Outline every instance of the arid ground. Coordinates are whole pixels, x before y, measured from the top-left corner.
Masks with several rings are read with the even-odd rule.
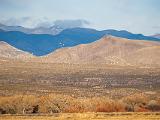
[[[35,115],[37,116],[33,115],[35,116],[30,115],[26,116],[16,115],[9,116],[9,115],[0,116],[0,120],[87,120],[85,119],[92,120],[129,120],[127,119],[134,120],[159,120],[160,116],[160,114],[158,113],[82,113],[84,114],[80,113],[73,113],[71,114],[65,113],[61,114],[47,115]]]
[[[160,118],[159,114],[151,113],[147,112],[159,112],[160,108],[160,75],[160,69],[158,68],[123,66],[104,65],[102,64],[97,65],[95,64],[60,64],[33,62],[24,62],[15,60],[1,59],[0,64],[0,99],[1,113],[10,114],[21,114],[25,115],[40,114],[46,114],[53,115],[58,113],[65,113],[64,115],[60,114],[59,117],[47,116],[49,120],[50,119],[56,119],[79,118],[79,115],[85,120],[85,115],[89,118],[95,118],[92,116],[98,116],[94,119],[115,119],[117,120],[127,118],[131,118],[137,117],[139,120],[142,116],[143,119],[156,119]],[[1,119],[35,119],[35,116],[12,116],[3,116],[2,114]],[[117,115],[112,115],[112,112],[123,112],[123,114],[116,116]],[[45,119],[46,116],[36,116],[37,119]],[[127,112],[144,112],[144,114],[138,113],[124,113]],[[108,112],[101,115],[101,112]],[[83,113],[81,114],[71,114],[72,113]],[[89,111],[93,114],[88,114]],[[83,118],[83,114],[85,114]]]
[[[160,91],[159,86],[160,88],[160,68],[134,67],[130,66],[126,67],[115,66],[103,65],[89,65],[84,64],[84,65],[61,64],[43,63],[39,63],[21,62],[12,60],[12,62],[4,59],[0,61],[0,92],[1,97],[2,96],[18,94],[39,94],[56,93],[75,96],[78,97],[93,97],[100,96],[121,97],[126,96],[133,93],[139,93],[143,92],[150,95],[159,96]]]

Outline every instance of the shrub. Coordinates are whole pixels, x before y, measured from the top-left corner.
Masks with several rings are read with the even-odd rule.
[[[147,105],[149,110],[154,111],[160,111],[160,104],[157,104],[159,103],[155,100],[150,100],[152,101],[149,101],[148,105]]]
[[[77,104],[73,105],[69,105],[69,106],[65,108],[65,112],[70,113],[81,113],[85,111],[83,105]]]
[[[160,111],[160,104],[157,100],[153,100],[149,101],[147,97],[145,95],[141,94],[136,94],[129,96],[126,97],[120,100],[115,100],[104,97],[84,98],[82,99],[64,95],[49,94],[49,95],[38,96],[28,95],[18,95],[6,97],[0,97],[0,114],[24,114],[43,113],[48,114],[63,112],[71,113],[90,112],[122,112],[126,111],[131,112],[137,111],[138,112],[159,111]]]
[[[6,114],[6,111],[4,109],[0,108],[0,114]]]
[[[149,100],[148,99],[145,95],[141,94],[133,94],[135,95],[128,96],[122,100],[124,101],[122,102],[126,103],[126,108],[125,106],[126,111],[131,112],[132,112],[136,111],[135,107],[141,107],[145,105],[147,104],[145,103]]]
[[[16,96],[5,97],[1,98],[0,105],[1,109],[4,111],[5,111],[6,114],[25,114],[29,112],[27,111],[31,111],[28,113],[32,113],[33,111],[34,105],[36,105],[37,101],[36,102],[36,98],[37,97],[33,96],[28,95],[30,96],[25,95],[27,96],[20,95],[16,95]]]
[[[115,101],[107,98],[105,99],[101,99],[96,106],[96,112],[121,112],[125,111],[125,109],[124,104],[120,101]]]

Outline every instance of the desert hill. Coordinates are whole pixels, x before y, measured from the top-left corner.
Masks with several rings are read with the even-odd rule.
[[[5,58],[14,59],[24,59],[24,60],[28,58],[32,58],[33,56],[30,54],[26,52],[20,50],[13,47],[7,43],[2,41],[0,41],[0,58],[2,58],[7,59]]]
[[[79,63],[77,64],[86,63],[95,63],[120,65],[160,65],[160,43],[158,42],[139,40],[129,40],[124,38],[120,38],[111,36],[107,36],[95,42],[88,44],[84,44],[73,47],[59,49],[52,53],[47,55],[48,56],[41,57],[44,62],[61,63]]]

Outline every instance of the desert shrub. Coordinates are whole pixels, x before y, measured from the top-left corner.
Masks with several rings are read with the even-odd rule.
[[[134,107],[132,105],[126,104],[125,107],[125,111],[129,112],[133,112],[134,111]]]
[[[0,114],[28,114],[41,113],[50,114],[64,112],[71,113],[92,112],[122,112],[126,111],[133,112],[135,111],[140,112],[156,111],[160,110],[160,104],[158,100],[152,101],[154,100],[150,101],[149,100],[145,95],[141,94],[136,94],[129,96],[126,97],[120,100],[114,100],[107,97],[103,97],[83,98],[76,98],[69,96],[65,95],[50,94],[46,95],[37,96],[31,95],[18,95],[6,97],[0,97]]]
[[[149,101],[148,105],[147,105],[149,110],[154,111],[160,111],[160,105],[156,100],[152,100],[150,101]]]
[[[67,106],[70,105],[73,100],[73,98],[68,96],[62,95],[50,94],[48,95],[42,96],[39,98],[40,112],[43,113],[51,113],[49,114],[55,113],[64,112]]]
[[[25,114],[28,112],[26,111],[31,111],[30,113],[34,112],[33,111],[34,106],[36,103],[36,97],[34,96],[30,96],[16,95],[17,96],[13,96],[5,97],[1,98],[0,105],[1,109],[7,113],[5,114]]]
[[[18,96],[13,96],[15,97],[7,97],[1,98],[0,104],[1,110],[2,108],[4,112],[5,111],[6,114],[15,114],[19,112],[19,106],[20,108],[19,103],[20,103],[19,98]]]
[[[79,99],[71,97],[68,101],[65,101],[65,103],[64,107],[63,112],[70,113],[78,113],[86,111],[85,110],[85,105],[86,105],[84,101],[84,100]]]
[[[26,95],[22,97],[21,106],[21,113],[26,114],[30,114],[35,112],[35,106],[37,106],[38,102],[38,98],[36,96],[30,95]]]
[[[100,99],[96,105],[96,108],[95,112],[121,112],[125,111],[125,109],[124,104],[120,101],[117,100],[115,101],[108,98],[102,98],[104,99]]]
[[[6,114],[6,111],[2,108],[0,108],[0,114]]]
[[[93,97],[95,98],[90,98],[82,99],[80,100],[80,104],[84,105],[83,106],[83,112],[95,112],[96,111],[96,107],[97,103],[99,100],[99,98],[97,98]],[[79,101],[78,99],[77,101]]]
[[[150,110],[145,107],[142,107],[136,106],[135,109],[136,112],[150,112]]]
[[[141,94],[133,94],[135,95],[128,96],[124,98],[123,97],[123,102],[127,104],[125,106],[126,111],[131,112],[132,112],[136,111],[135,107],[142,107],[143,108],[147,103],[148,99],[145,95]]]
[[[101,103],[96,106],[96,112],[124,112],[125,110],[123,105],[119,103],[116,103],[112,101],[109,102]]]
[[[125,112],[125,104],[121,101],[115,101],[114,100],[113,105],[114,112]]]
[[[32,113],[38,113],[39,109],[39,105],[35,105],[37,106],[33,106],[33,110]]]
[[[42,96],[39,98],[40,112],[41,113],[53,113],[59,111],[59,109],[57,109],[57,108],[54,104],[53,100],[48,96]]]
[[[80,113],[85,111],[84,108],[85,107],[81,104],[73,104],[69,105],[68,107],[66,107],[64,112],[69,113]]]

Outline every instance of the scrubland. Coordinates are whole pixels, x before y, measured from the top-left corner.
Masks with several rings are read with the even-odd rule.
[[[151,119],[156,120],[160,119],[160,114],[159,116],[160,108],[160,88],[159,90],[160,82],[159,80],[160,76],[160,69],[158,68],[125,67],[116,66],[98,65],[77,65],[36,63],[23,62],[11,61],[4,60],[0,62],[0,120],[8,119],[31,120],[45,120],[50,120],[55,119],[59,120],[68,119],[70,120],[75,119],[95,119],[122,120],[129,119],[134,120],[136,117],[136,120],[142,120]]]

